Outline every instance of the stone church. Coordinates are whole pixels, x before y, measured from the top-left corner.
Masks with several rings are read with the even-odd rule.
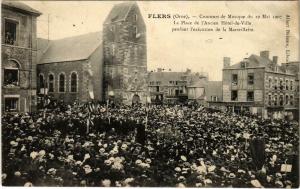
[[[81,102],[114,100],[117,103],[129,104],[136,103],[145,103],[147,96],[147,60],[146,37],[146,26],[138,6],[136,2],[125,2],[114,6],[103,23],[103,31],[56,40],[49,41],[44,39],[38,39],[38,51],[37,55],[38,59],[37,72],[38,94],[41,96],[49,96],[58,100],[62,100],[67,103],[71,103],[77,100]]]

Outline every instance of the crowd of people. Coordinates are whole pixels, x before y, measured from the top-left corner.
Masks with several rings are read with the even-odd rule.
[[[109,107],[105,105],[95,104],[76,105],[59,107],[30,114],[3,114],[2,119],[2,184],[6,186],[143,186],[154,187],[158,186],[181,187],[297,187],[299,183],[298,176],[298,123],[289,121],[265,119],[255,116],[238,115],[216,111],[202,107],[170,106],[161,105],[139,106],[125,106]]]

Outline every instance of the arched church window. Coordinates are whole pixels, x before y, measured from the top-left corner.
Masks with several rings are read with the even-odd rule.
[[[73,72],[71,75],[71,92],[77,92],[77,73]]]
[[[59,76],[59,92],[65,92],[65,76],[62,72]]]
[[[48,91],[50,92],[54,92],[54,75],[53,74],[49,74],[48,79],[49,87]]]

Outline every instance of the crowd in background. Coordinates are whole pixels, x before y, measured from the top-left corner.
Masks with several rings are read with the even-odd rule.
[[[263,119],[255,116],[230,114],[199,107],[153,105],[147,106],[111,106],[96,104],[90,104],[66,106],[61,104],[59,107],[30,114],[3,114],[2,119],[2,184],[8,186],[133,186],[206,187],[297,187],[299,183],[298,176],[298,123],[284,120]]]

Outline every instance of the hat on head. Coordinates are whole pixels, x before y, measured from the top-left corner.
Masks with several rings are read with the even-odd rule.
[[[275,182],[275,185],[282,188],[284,186],[282,182],[278,180]]]
[[[263,187],[259,181],[257,180],[251,180],[252,187],[253,186],[257,188],[259,188]]]
[[[34,185],[30,182],[26,182],[24,185],[24,187],[32,187]]]

